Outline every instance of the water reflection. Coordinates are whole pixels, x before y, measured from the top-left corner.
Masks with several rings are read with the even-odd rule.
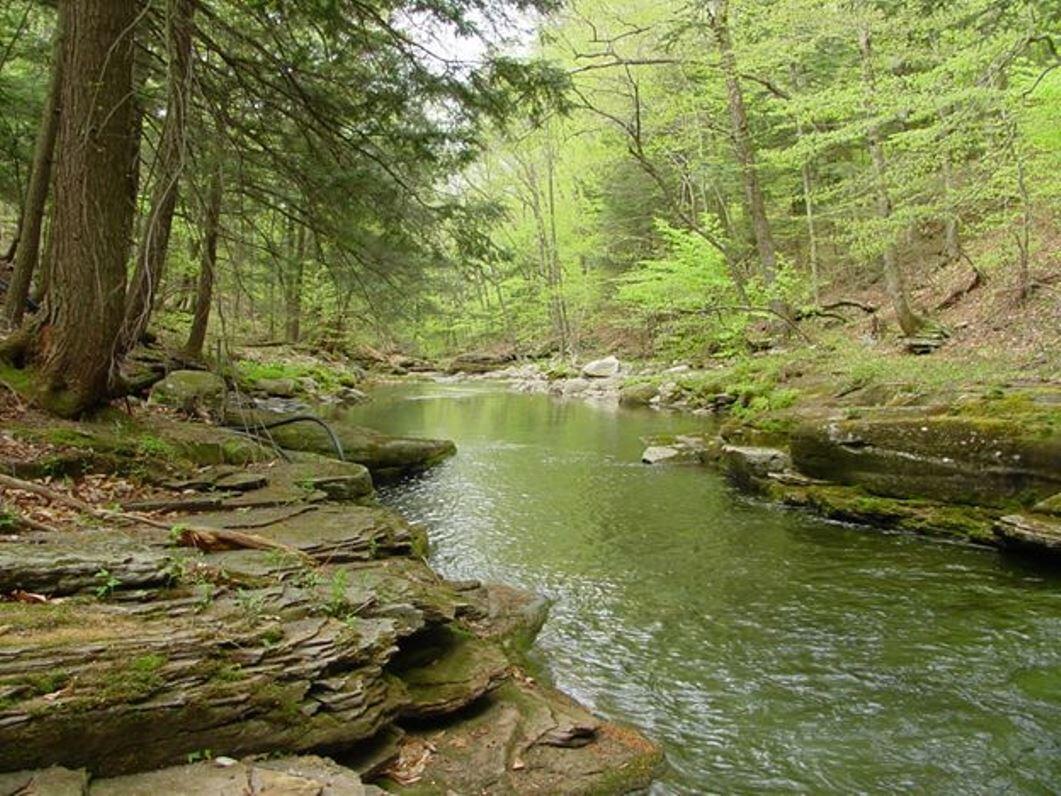
[[[538,644],[558,685],[610,717],[631,721],[664,743],[671,766],[657,790],[662,793],[813,791],[828,792],[915,790],[934,793],[1053,792],[1061,780],[1061,595],[1058,577],[993,553],[843,527],[744,500],[703,469],[638,465],[642,434],[693,432],[702,422],[694,418],[614,409],[461,386],[426,385],[387,392],[350,413],[352,421],[392,431],[454,438],[460,455],[427,474],[386,489],[384,498],[431,528],[434,564],[449,576],[502,580],[535,589],[557,601]]]

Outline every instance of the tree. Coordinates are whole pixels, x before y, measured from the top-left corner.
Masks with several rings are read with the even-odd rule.
[[[866,110],[870,118],[866,135],[866,139],[873,166],[875,200],[878,217],[886,223],[890,218],[892,213],[892,204],[888,186],[887,160],[884,152],[880,120],[875,117],[876,84],[873,62],[872,35],[868,23],[864,23],[858,32]],[[883,273],[886,287],[900,326],[905,335],[912,336],[924,327],[926,321],[911,308],[904,276],[899,262],[893,233],[887,242],[882,255]]]
[[[141,238],[135,269],[129,287],[120,340],[120,351],[127,351],[139,340],[150,318],[156,292],[163,273],[179,191],[179,184],[188,159],[187,123],[192,84],[192,43],[195,0],[167,0],[166,11],[168,86],[166,112],[154,168],[155,182],[152,191],[150,209]]]
[[[217,254],[224,185],[222,157],[217,156],[209,180],[209,185],[202,212],[202,229],[201,260],[194,305],[192,322],[187,341],[184,348],[184,354],[191,359],[198,359],[202,357],[212,301],[217,263]]]
[[[54,34],[52,75],[38,131],[30,177],[15,249],[12,277],[5,300],[4,313],[13,329],[21,323],[30,290],[31,283],[38,265],[47,198],[52,176],[53,158],[61,111],[60,96],[62,85],[62,42],[61,27]]]
[[[40,363],[41,403],[64,415],[75,416],[98,405],[108,394],[112,383],[115,347],[124,304],[125,274],[133,217],[128,190],[122,185],[132,178],[128,157],[135,134],[132,95],[132,72],[139,4],[133,0],[62,0],[59,9],[59,24],[62,35],[62,87],[59,101],[62,108],[58,133],[53,230],[54,274],[41,321],[7,347]]]
[[[776,248],[760,180],[736,58],[730,33],[729,0],[707,0],[704,4],[707,20],[720,54],[720,64],[725,83],[733,144],[740,168],[747,208],[759,257],[761,277],[768,290],[773,288],[776,278],[777,265]],[[783,301],[774,300],[774,310],[784,315],[792,314]]]

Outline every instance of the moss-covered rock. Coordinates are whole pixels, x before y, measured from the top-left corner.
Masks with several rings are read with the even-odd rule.
[[[999,518],[994,527],[994,533],[1004,546],[1021,551],[1054,557],[1061,557],[1061,521],[1044,515],[1016,514]]]
[[[287,398],[294,397],[299,391],[300,385],[294,378],[262,378],[253,384],[253,388],[272,396]]]
[[[429,468],[455,453],[457,448],[452,441],[420,438],[390,436],[371,429],[343,423],[331,427],[341,445],[344,459],[367,467],[376,479],[386,479]],[[338,452],[329,433],[317,423],[299,422],[269,429],[269,436],[281,447],[295,451],[301,451],[336,457]],[[241,412],[227,417],[227,422],[236,427],[253,428],[284,419],[283,415],[260,412]]]
[[[509,662],[499,645],[450,626],[443,626],[428,629],[409,639],[388,667],[406,687],[407,697],[402,711],[405,718],[424,719],[453,713],[467,706],[501,684],[507,678]]]
[[[515,361],[516,357],[513,353],[468,352],[457,356],[452,359],[447,367],[447,371],[452,374],[460,373],[475,374],[492,372],[503,368]]]
[[[1037,503],[1033,508],[1034,512],[1056,516],[1061,516],[1061,491]]]
[[[921,497],[957,503],[1000,506],[1044,498],[1061,488],[1061,435],[1031,432],[1017,420],[956,416],[920,416],[889,419],[847,420],[804,425],[792,435],[791,452],[795,468],[809,476],[848,485],[858,485],[875,494],[897,497]]]
[[[415,762],[416,782],[404,784],[386,778],[381,782],[389,791],[411,795],[480,794],[625,794],[647,789],[662,760],[661,750],[635,732],[619,725],[603,722],[564,695],[524,679],[512,679],[493,691],[457,720],[411,729],[401,745],[401,761]]]
[[[166,378],[159,382],[152,388],[149,399],[150,403],[191,412],[200,409],[217,410],[223,401],[226,391],[225,381],[219,376],[207,371],[184,370],[171,372]]]
[[[997,541],[992,529],[996,514],[988,509],[949,505],[926,500],[888,498],[870,494],[857,487],[818,484],[800,485],[772,480],[764,482],[767,497],[789,505],[809,509],[830,519],[881,528],[982,544],[996,545]]]
[[[737,446],[726,445],[722,449],[722,463],[724,471],[731,482],[745,491],[761,492],[765,481],[770,474],[782,472],[790,466],[789,456],[785,451],[777,448]]]
[[[659,392],[657,385],[646,382],[629,384],[621,388],[619,396],[620,404],[630,406],[647,406],[658,396]]]

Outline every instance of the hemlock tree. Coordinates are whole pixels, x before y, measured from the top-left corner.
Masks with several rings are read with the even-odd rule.
[[[286,325],[292,338],[298,336],[306,289],[335,305],[340,329],[354,290],[373,297],[378,282],[392,289],[399,277],[412,279],[423,263],[441,258],[438,231],[458,205],[437,189],[479,150],[487,122],[501,122],[519,107],[540,118],[544,107],[558,104],[563,76],[553,70],[486,51],[472,63],[440,55],[416,39],[442,27],[463,36],[480,35],[511,13],[551,9],[554,0],[400,0],[366,5],[352,0],[299,5],[279,0],[250,4],[225,0],[173,0],[152,3],[63,0],[59,9],[63,56],[54,73],[61,112],[57,139],[48,277],[45,310],[0,345],[0,355],[37,369],[44,404],[71,416],[95,407],[121,386],[116,372],[122,354],[139,338],[158,302],[173,240],[199,240],[199,277],[189,352],[201,352],[218,273],[218,250],[230,255],[233,298],[254,312],[256,289],[247,278],[274,280],[279,266],[298,271],[288,282]],[[220,138],[188,136],[189,118],[211,118]],[[224,240],[219,223],[226,201],[236,208],[235,240]],[[182,190],[187,208],[201,207],[201,234],[193,234],[180,212]],[[187,196],[189,167],[203,175],[204,197]],[[126,276],[134,241],[138,243],[129,291]],[[224,183],[215,151],[226,152]],[[139,205],[147,208],[134,233],[134,214]],[[166,85],[164,102],[153,99],[157,86]],[[139,194],[141,162],[147,198]],[[323,309],[317,301],[309,309],[319,318]]]
[[[139,4],[134,0],[63,0],[59,7],[59,29],[63,31],[60,63],[55,67],[62,71],[52,239],[53,274],[42,317],[8,344],[19,355],[39,363],[42,403],[60,414],[74,416],[99,403],[110,388],[117,334],[121,321],[134,209],[127,186],[132,178],[129,157],[135,139],[132,72]]]

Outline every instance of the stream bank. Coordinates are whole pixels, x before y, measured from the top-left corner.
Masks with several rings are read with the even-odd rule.
[[[403,441],[346,430],[343,438],[365,463],[333,461],[311,451],[277,458],[276,449],[225,429],[182,420],[164,409],[141,408],[132,417],[115,411],[93,423],[64,423],[27,412],[5,424],[0,452],[4,471],[25,478],[69,476],[69,494],[120,500],[127,520],[109,522],[45,508],[21,491],[0,545],[0,744],[0,791],[43,794],[226,793],[374,793],[377,785],[396,792],[623,793],[648,786],[661,756],[658,748],[635,732],[603,720],[523,672],[522,657],[545,619],[548,603],[528,591],[469,580],[446,581],[425,564],[425,532],[375,501],[371,476],[425,468],[454,450],[448,441]],[[29,528],[18,519],[49,517],[51,530]]]
[[[1048,791],[1058,776],[1061,659],[1056,642],[1061,625],[1061,572],[1034,559],[907,533],[882,532],[822,519],[810,511],[784,510],[734,489],[714,467],[640,465],[644,438],[691,438],[717,435],[717,418],[515,392],[502,382],[406,382],[376,389],[370,402],[342,411],[333,422],[455,439],[461,454],[419,475],[380,487],[381,501],[430,529],[432,565],[450,579],[480,578],[530,588],[554,601],[550,616],[532,652],[557,686],[610,719],[635,724],[664,746],[668,761],[653,794],[780,792],[849,793],[908,789],[933,792]]]
[[[454,359],[453,374],[437,379],[500,382],[519,392],[545,393],[558,398],[687,413],[716,420],[716,428],[707,434],[646,438],[645,463],[698,463],[722,469],[738,488],[778,504],[805,509],[834,520],[979,544],[1050,558],[1061,557],[1061,385],[1042,381],[986,387],[954,380],[931,388],[902,381],[837,383],[817,368],[788,361],[757,371],[697,370],[683,364],[661,370],[623,363],[610,356],[578,367],[522,363],[487,370],[481,361],[470,374]]]

